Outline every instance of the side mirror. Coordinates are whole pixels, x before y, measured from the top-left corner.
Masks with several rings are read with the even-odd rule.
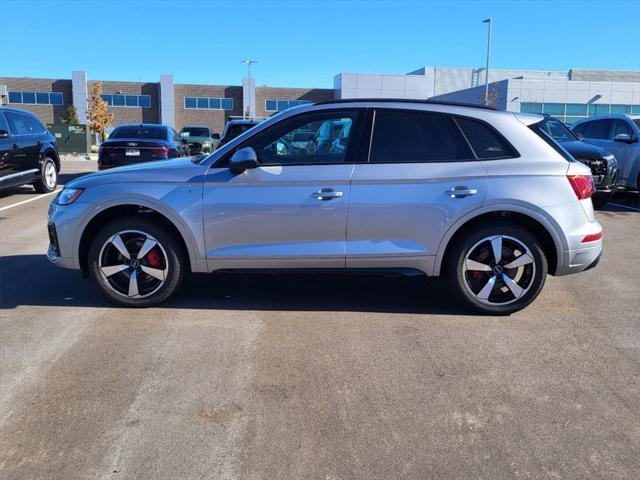
[[[214,133],[212,136],[213,139],[216,140],[220,140],[220,134],[218,133]]]
[[[580,141],[583,141],[584,140],[584,136],[580,134],[574,132],[574,133]]]
[[[239,150],[235,152],[232,156],[230,160],[229,169],[232,173],[237,174],[243,173],[245,170],[250,169],[257,168],[258,164],[256,153],[252,147],[247,147]]]
[[[631,135],[624,133],[620,133],[622,134],[618,134],[614,137],[614,141],[616,142],[629,143],[633,143],[633,141]]]
[[[6,138],[10,137],[10,135],[8,131],[4,130],[0,130],[0,139]]]
[[[185,144],[188,143],[188,139],[184,137],[181,137],[180,139],[181,143]]]

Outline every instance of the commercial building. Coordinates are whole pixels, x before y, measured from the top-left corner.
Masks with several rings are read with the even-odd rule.
[[[173,83],[173,75],[162,75],[159,82],[135,82],[103,80],[88,80],[86,72],[72,72],[71,79],[51,79],[0,77],[0,85],[6,86],[7,94],[2,103],[28,110],[37,115],[44,123],[51,124],[58,123],[67,116],[68,107],[74,105],[79,121],[84,124],[87,120],[87,103],[93,84],[98,81],[102,82],[102,95],[114,117],[113,124],[134,123],[162,123],[178,129],[187,124],[206,125],[221,133],[227,120],[232,117],[250,116],[260,118],[269,116],[279,111],[301,103],[324,101],[335,98],[333,89],[255,87],[253,78],[250,85],[247,79],[239,86],[183,84]]]
[[[241,85],[174,84],[173,75],[162,75],[158,82],[135,82],[102,80],[103,96],[114,115],[114,125],[125,123],[162,123],[179,129],[186,124],[207,125],[221,133],[228,118],[247,116],[261,118],[302,103],[353,98],[375,98],[434,99],[480,104],[485,102],[485,69],[437,67],[424,67],[408,73],[395,75],[386,74],[340,73],[334,77],[334,89],[256,87],[255,80],[244,79]],[[516,112],[547,113],[569,124],[582,117],[611,113],[640,113],[640,72],[630,72],[572,69],[568,71],[518,70],[492,69],[489,74],[489,102],[498,108]],[[95,80],[89,80],[86,72],[76,71],[67,79],[0,78],[0,86],[6,86],[7,96],[2,101],[32,111],[46,123],[58,123],[66,115],[68,106],[75,105],[80,123],[85,123],[87,99]]]

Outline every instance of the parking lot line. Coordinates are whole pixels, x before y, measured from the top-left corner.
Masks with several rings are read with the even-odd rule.
[[[640,212],[640,208],[633,207],[625,205],[609,202],[608,201],[608,205],[631,210]]]
[[[54,194],[59,192],[62,189],[57,189],[52,192],[44,194],[41,194],[35,197],[13,204],[6,206],[0,208],[0,211],[4,211],[24,204],[43,198]]]

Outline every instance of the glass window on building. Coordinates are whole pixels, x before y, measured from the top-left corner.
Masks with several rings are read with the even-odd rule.
[[[185,105],[185,108],[197,108],[197,104],[196,99],[195,97],[185,97],[184,101]]]
[[[565,113],[565,104],[557,103],[544,103],[543,108],[543,113],[546,114],[557,117],[562,117]]]
[[[522,102],[520,111],[523,113],[542,114],[542,110],[543,106],[542,103],[538,103]]]
[[[113,100],[113,106],[125,106],[125,96],[123,95],[114,95],[112,96]]]
[[[607,104],[590,104],[589,107],[589,116],[602,115],[610,114],[609,113],[609,105]]]
[[[277,101],[275,100],[266,100],[265,105],[265,110],[268,111],[276,111],[277,109]]]
[[[613,114],[630,114],[631,112],[631,106],[627,105],[611,105],[610,108],[610,113]]]
[[[210,98],[209,101],[209,107],[212,109],[220,109],[221,107],[221,99],[219,98]]]
[[[150,108],[151,106],[151,97],[148,95],[139,95],[138,98],[138,103],[139,107],[144,108]]]
[[[207,98],[197,98],[197,108],[202,109],[208,109],[209,107],[209,99]]]
[[[138,106],[137,96],[133,95],[126,95],[125,98],[125,105],[129,107],[133,107]]]
[[[12,103],[22,103],[22,92],[9,92],[9,102]]]
[[[22,103],[27,104],[35,104],[36,102],[36,96],[34,92],[22,92]]]
[[[64,101],[63,100],[63,94],[59,92],[53,92],[49,94],[50,98],[50,103],[53,105],[63,105]]]
[[[566,116],[588,116],[588,104],[566,104]]]
[[[233,110],[233,99],[229,98],[224,98],[222,99],[221,100],[221,105],[223,110]]]
[[[36,103],[39,104],[49,104],[49,93],[43,92],[37,92],[36,95]]]

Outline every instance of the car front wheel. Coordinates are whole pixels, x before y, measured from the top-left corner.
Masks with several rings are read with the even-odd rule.
[[[179,286],[184,276],[186,265],[180,246],[167,230],[152,220],[142,217],[126,217],[110,223],[101,229],[94,239],[89,250],[89,269],[99,288],[113,301],[123,306],[136,307],[146,307],[158,304],[167,299]]]
[[[547,273],[547,261],[543,250],[536,238],[525,229],[516,225],[496,222],[476,229],[458,240],[448,258],[447,273],[450,284],[453,290],[466,305],[482,313],[498,315],[507,315],[524,308],[536,298],[543,286]]]

